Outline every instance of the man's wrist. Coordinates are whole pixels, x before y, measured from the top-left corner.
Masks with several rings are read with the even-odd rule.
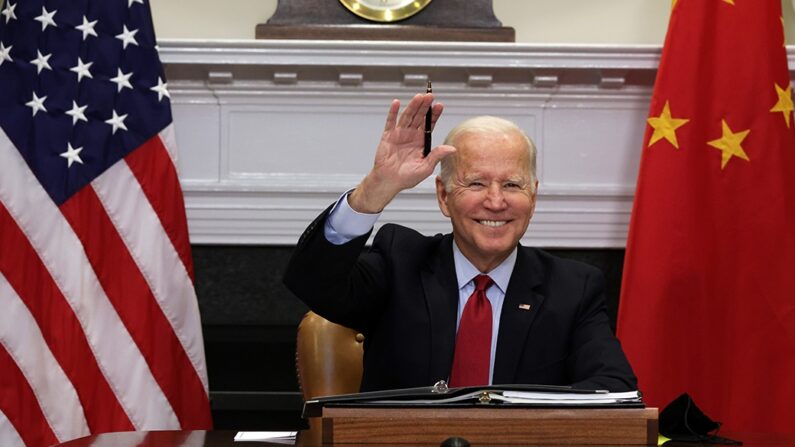
[[[351,208],[348,199],[350,196],[350,190],[340,198],[330,212],[324,228],[324,234],[327,240],[333,244],[340,245],[348,242],[371,231],[380,214],[370,214],[360,213]]]
[[[382,212],[383,210],[397,194],[385,186],[386,182],[381,182],[373,178],[372,173],[366,177],[361,182],[348,197],[348,204],[356,212],[367,214],[377,214]]]

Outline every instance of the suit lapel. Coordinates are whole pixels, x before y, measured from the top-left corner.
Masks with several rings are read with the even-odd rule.
[[[543,302],[544,296],[534,290],[541,282],[543,273],[540,262],[531,251],[519,246],[516,263],[506,293],[500,319],[500,324],[494,369],[493,383],[513,383],[515,375],[529,329]]]
[[[456,330],[456,319],[458,303],[458,291],[452,251],[452,236],[447,234],[441,242],[436,256],[432,258],[421,272],[421,279],[430,320],[431,338],[430,379],[434,382],[441,379],[447,380],[453,360]]]

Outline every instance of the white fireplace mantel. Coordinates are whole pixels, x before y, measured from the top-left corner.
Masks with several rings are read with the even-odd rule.
[[[624,247],[649,101],[660,52],[658,46],[552,46],[488,43],[293,41],[168,41],[160,41],[160,53],[166,68],[178,141],[178,163],[185,195],[192,243],[294,245],[306,225],[341,193],[356,184],[369,169],[390,99],[406,100],[432,80],[436,97],[447,106],[434,134],[434,144],[439,144],[448,130],[465,117],[484,114],[503,116],[518,123],[538,145],[539,198],[536,212],[523,243],[548,247]],[[429,235],[451,229],[437,208],[431,179],[402,194],[389,206],[379,222],[401,222]],[[795,47],[788,48],[789,67],[795,67]]]

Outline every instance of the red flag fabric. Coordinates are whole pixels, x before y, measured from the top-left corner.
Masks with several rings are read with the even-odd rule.
[[[207,374],[183,199],[172,155],[174,143],[169,94],[157,52],[149,5],[145,0],[24,0],[6,0],[0,14],[0,446],[45,446],[94,433],[137,430],[210,429]]]
[[[792,420],[795,379],[795,128],[791,85],[787,67],[781,0],[679,0],[674,3],[653,94],[628,238],[617,333],[638,377],[639,387],[648,403],[661,408],[683,392],[689,392],[699,407],[729,430],[783,432],[795,432]]]

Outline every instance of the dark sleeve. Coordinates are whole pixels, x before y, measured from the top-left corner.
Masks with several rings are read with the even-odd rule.
[[[283,280],[288,289],[316,313],[333,322],[367,333],[370,325],[383,308],[387,290],[382,257],[375,253],[361,254],[370,233],[361,236],[341,245],[332,244],[324,236],[324,226],[331,209],[328,208],[310,224],[302,235],[288,264]]]
[[[637,386],[636,378],[619,342],[610,328],[604,293],[605,283],[602,273],[595,269],[589,268],[585,278],[581,303],[571,339],[571,353],[567,361],[567,367],[571,374],[574,387],[586,389],[606,389],[614,392],[636,390]]]

